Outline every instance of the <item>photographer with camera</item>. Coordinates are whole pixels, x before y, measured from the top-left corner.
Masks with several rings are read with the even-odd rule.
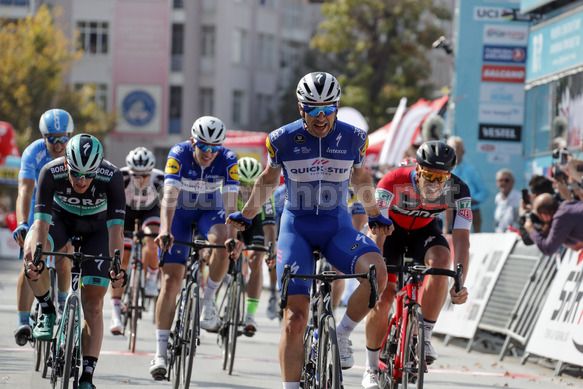
[[[583,202],[579,201],[567,200],[560,203],[552,194],[545,193],[537,196],[533,202],[531,216],[526,218],[524,226],[529,236],[543,254],[550,255],[559,249],[562,244],[573,249],[581,248],[583,244],[583,223],[580,222],[583,215]],[[540,222],[540,225],[536,225],[537,218]]]

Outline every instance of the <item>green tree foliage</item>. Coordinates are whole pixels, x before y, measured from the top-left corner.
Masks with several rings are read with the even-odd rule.
[[[71,43],[60,29],[55,25],[53,16],[46,6],[41,6],[35,15],[16,21],[0,20],[0,53],[2,53],[2,66],[0,66],[0,119],[11,123],[16,130],[18,147],[22,150],[33,140],[39,137],[38,124],[41,115],[48,109],[57,107],[70,111],[77,129],[100,135],[113,127],[113,119],[101,110],[94,102],[91,88],[86,88],[76,91],[64,85],[64,78],[72,63],[82,54],[75,51]]]
[[[449,11],[434,4],[434,0],[334,0],[321,5],[324,18],[311,42],[312,48],[325,54],[320,67],[336,75],[343,86],[342,105],[355,107],[363,113],[373,129],[385,124],[389,119],[386,109],[397,105],[400,98],[404,96],[412,100],[422,97],[427,97],[432,87],[427,80],[432,70],[426,55],[433,41],[443,34],[438,23],[451,17]]]

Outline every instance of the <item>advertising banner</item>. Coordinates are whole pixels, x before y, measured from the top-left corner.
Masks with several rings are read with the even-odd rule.
[[[462,305],[453,305],[448,297],[434,328],[434,332],[457,337],[469,339],[473,337],[499,274],[516,241],[516,234],[509,234],[478,233],[470,235],[470,256],[469,267],[465,283],[469,293],[468,301]]]
[[[554,0],[521,0],[520,5],[520,12],[523,13],[531,11],[536,9],[553,2]]]
[[[527,63],[527,83],[538,80],[557,73],[568,70],[574,67],[583,65],[583,7],[580,7],[575,10],[543,23],[532,28],[528,44],[530,54]]]
[[[526,348],[526,352],[583,367],[583,251],[576,252],[569,249],[564,255],[553,282],[546,300]]]

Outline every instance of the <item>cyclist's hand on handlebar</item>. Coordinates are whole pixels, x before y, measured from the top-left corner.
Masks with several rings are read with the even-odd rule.
[[[173,235],[169,232],[160,232],[158,236],[154,239],[154,241],[162,251],[166,252],[169,251],[173,244],[174,240],[174,239]]]
[[[275,255],[271,255],[267,254],[264,256],[264,260],[270,270],[275,268],[276,262],[276,257]]]
[[[450,295],[452,303],[453,304],[463,304],[467,301],[468,295],[468,291],[466,287],[462,287],[460,291],[458,292],[455,291],[455,286],[451,286],[453,287],[450,290]]]
[[[109,274],[112,288],[116,289],[125,286],[127,282],[127,278],[126,280],[127,275],[126,271],[124,269],[120,269],[119,273],[115,274],[113,270],[110,270]]]
[[[40,262],[37,266],[34,265],[33,258],[33,254],[29,247],[25,247],[23,255],[23,259],[24,273],[27,278],[32,281],[37,281],[40,277],[40,275],[44,269],[44,262]]]
[[[249,219],[244,216],[243,216],[242,212],[234,212],[227,217],[226,224],[230,224],[235,228],[240,231],[244,231],[252,225],[252,219]]]
[[[231,260],[235,260],[239,258],[244,247],[244,243],[236,239],[230,238],[225,241],[225,246],[227,250],[228,255]]]
[[[369,228],[374,235],[382,234],[380,235],[391,235],[394,229],[393,222],[389,218],[382,215],[381,213],[373,217],[369,216],[368,220],[368,224]]]

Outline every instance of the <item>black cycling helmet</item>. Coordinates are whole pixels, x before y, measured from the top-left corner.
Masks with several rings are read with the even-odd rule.
[[[422,166],[428,168],[450,171],[456,166],[456,157],[454,149],[443,142],[439,141],[427,141],[420,146],[416,153],[417,163]]]

